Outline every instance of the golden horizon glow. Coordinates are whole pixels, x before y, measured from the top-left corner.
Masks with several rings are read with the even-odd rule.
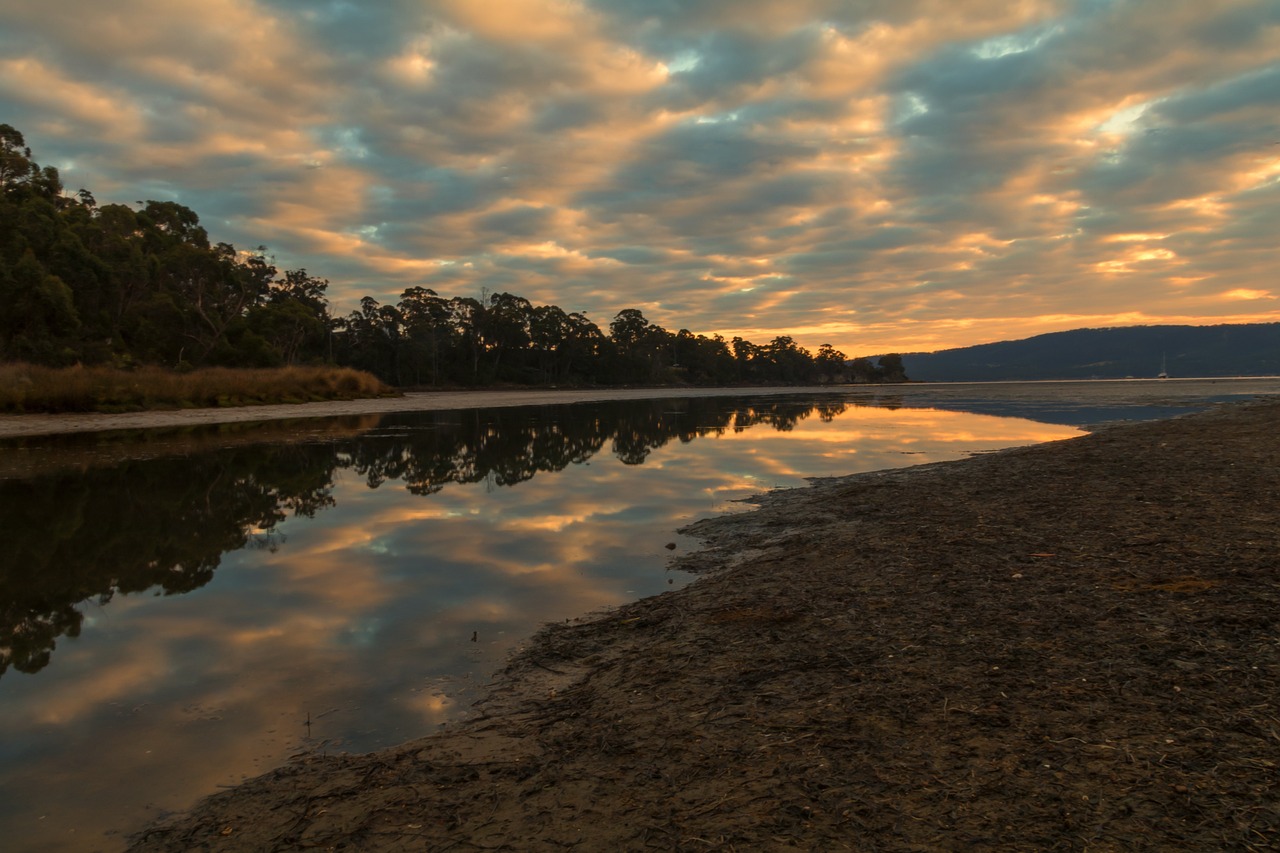
[[[0,114],[27,136],[37,161],[60,168],[67,188],[86,187],[103,203],[159,198],[189,205],[218,242],[268,247],[277,264],[327,278],[335,314],[354,312],[365,295],[389,304],[408,287],[427,286],[447,297],[507,292],[607,320],[635,306],[663,327],[764,342],[785,334],[811,350],[826,342],[851,355],[936,350],[1100,325],[1274,322],[1274,221],[1280,218],[1280,161],[1272,131],[1280,23],[1258,3],[1074,4],[1053,0],[1019,2],[903,0],[873,17],[857,4],[690,1],[651,11],[620,3],[436,0],[398,6],[123,0],[104,18],[99,4],[69,0],[53,15],[37,5],[10,4],[0,15],[11,53],[0,62]],[[1137,54],[1126,47],[1139,36],[1149,49]]]

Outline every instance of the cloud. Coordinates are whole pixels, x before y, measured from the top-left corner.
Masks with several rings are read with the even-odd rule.
[[[1238,295],[1269,291],[1280,174],[1280,9],[1267,0],[1079,2],[756,0],[395,1],[376,5],[278,0],[0,3],[0,113],[27,136],[39,161],[62,168],[67,186],[91,188],[101,202],[172,198],[196,209],[216,240],[269,247],[279,263],[327,277],[338,311],[350,311],[365,293],[390,302],[406,287],[422,283],[450,296],[505,290],[605,319],[628,306],[669,327],[833,343],[848,353],[913,349],[922,339],[953,346],[1120,316],[1143,322],[1278,318],[1273,300]],[[1116,235],[1161,235],[1117,242]]]

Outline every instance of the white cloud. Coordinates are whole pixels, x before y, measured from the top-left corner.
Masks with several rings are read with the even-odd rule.
[[[906,339],[952,345],[1119,316],[1218,322],[1248,306],[1270,312],[1274,221],[1280,219],[1277,99],[1280,11],[1257,1],[1076,4],[1056,0],[844,3],[704,0],[654,8],[615,0],[311,4],[280,0],[130,0],[109,5],[61,0],[51,4],[0,4],[0,115],[25,133],[40,162],[67,164],[69,185],[89,187],[101,202],[173,197],[198,211],[217,239],[269,247],[283,266],[301,266],[332,281],[331,296],[344,312],[366,293],[385,300],[420,282],[452,295],[502,289],[603,317],[635,305],[663,325],[724,333],[791,334],[810,348],[828,340],[847,352],[909,348]],[[1195,286],[1169,289],[1170,275]]]

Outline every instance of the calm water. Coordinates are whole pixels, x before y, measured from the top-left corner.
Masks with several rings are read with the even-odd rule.
[[[669,542],[684,550],[695,544],[672,531],[696,518],[742,508],[734,501],[769,488],[802,486],[805,478],[922,463],[1076,435],[1074,424],[1097,419],[1083,406],[1044,420],[896,406],[891,398],[870,406],[832,397],[716,398],[409,414],[163,433],[123,433],[70,440],[50,438],[0,445],[0,836],[9,850],[113,850],[146,822],[309,750],[366,751],[420,736],[463,714],[491,673],[536,627],[682,586],[689,578],[666,569]],[[1172,411],[1125,409],[1126,416],[1167,415]]]

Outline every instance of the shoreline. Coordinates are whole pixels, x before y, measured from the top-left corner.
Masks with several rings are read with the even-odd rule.
[[[568,390],[542,389],[409,392],[402,396],[290,404],[171,410],[159,410],[114,414],[99,413],[19,414],[0,414],[0,439],[79,433],[243,423],[443,410],[548,405],[615,400],[657,399],[667,397],[698,397],[829,392],[833,389],[866,388],[872,386],[818,386],[784,387],[771,386],[735,388],[659,388]]]
[[[129,413],[0,414],[0,440],[43,436],[160,428],[184,428],[212,425],[428,411],[691,397],[774,396],[805,394],[842,394],[873,401],[908,401],[914,405],[945,404],[973,398],[978,390],[982,399],[1015,402],[1041,401],[1102,405],[1127,405],[1144,403],[1198,405],[1221,383],[1236,394],[1280,395],[1280,377],[1226,377],[1220,378],[1158,380],[1077,380],[983,383],[929,383],[691,388],[655,388],[564,390],[544,389],[409,392],[401,397],[203,409],[157,410]]]
[[[188,813],[136,836],[134,850],[354,847],[375,850],[452,845],[451,849],[768,848],[830,849],[1033,848],[1099,849],[1258,848],[1280,843],[1280,811],[1269,793],[1280,753],[1280,589],[1275,534],[1280,525],[1280,400],[1224,406],[1181,418],[1113,427],[1084,437],[927,466],[819,480],[810,488],[763,495],[756,511],[699,521],[685,530],[707,544],[678,563],[703,575],[687,587],[539,632],[513,657],[473,716],[425,738],[368,755],[312,755],[203,801]]]

